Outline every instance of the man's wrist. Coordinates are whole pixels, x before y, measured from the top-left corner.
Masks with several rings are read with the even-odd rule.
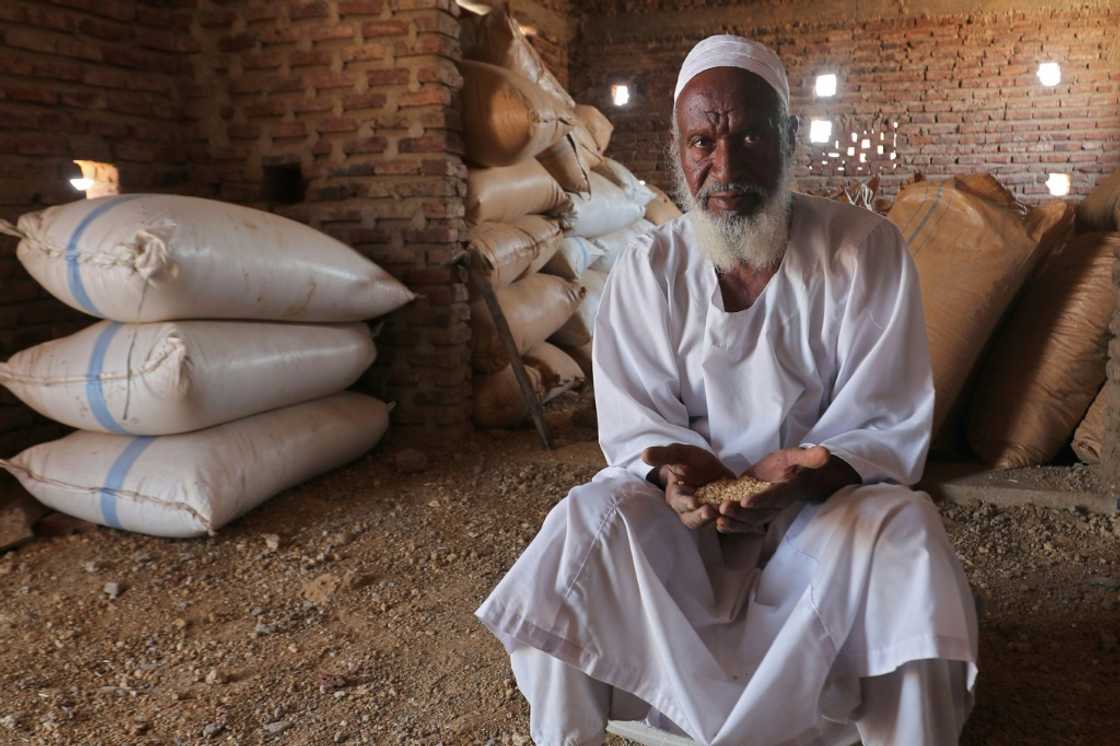
[[[862,484],[862,480],[858,473],[847,462],[832,453],[827,463],[817,469],[801,469],[795,478],[803,482],[800,491],[803,500],[812,503],[823,503],[837,491],[847,486]]]

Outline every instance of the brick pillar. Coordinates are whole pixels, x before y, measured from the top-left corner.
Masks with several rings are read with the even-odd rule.
[[[202,51],[193,58],[195,76],[187,91],[188,115],[195,132],[192,144],[193,190],[200,195],[250,204],[309,224],[354,247],[411,287],[421,298],[387,318],[378,340],[379,359],[364,381],[373,394],[394,402],[392,437],[427,442],[454,439],[470,427],[469,309],[465,282],[451,263],[462,249],[466,175],[456,96],[461,85],[458,7],[452,0],[266,0],[233,4],[216,0],[200,0],[192,32]],[[264,199],[263,168],[281,165],[298,169],[307,187],[304,200],[279,206]]]

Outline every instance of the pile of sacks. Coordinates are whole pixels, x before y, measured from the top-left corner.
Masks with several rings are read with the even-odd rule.
[[[375,349],[366,320],[389,312],[413,299],[412,293],[386,272],[345,245],[302,224],[271,214],[221,202],[171,195],[124,195],[82,201],[21,216],[17,228],[5,223],[0,228],[19,237],[18,257],[30,274],[54,296],[82,312],[105,319],[73,335],[23,350],[0,367],[0,382],[25,403],[47,417],[80,430],[64,438],[32,447],[0,465],[16,476],[33,496],[52,508],[103,525],[160,536],[183,537],[211,533],[282,490],[361,456],[378,442],[388,426],[388,406],[375,398],[345,391],[374,361]]]
[[[1120,172],[1099,186],[1078,212],[1076,233],[1074,207],[1058,199],[1032,209],[1020,203],[990,175],[983,174],[940,181],[919,181],[902,188],[887,217],[900,228],[916,264],[920,279],[936,393],[933,451],[949,457],[974,457],[999,469],[1049,463],[1072,438],[1077,455],[1090,464],[1099,459],[1104,398],[1110,322],[1115,302],[1112,280],[1113,258],[1119,247]]]
[[[631,241],[680,213],[667,197],[642,184],[627,168],[604,156],[613,127],[594,106],[577,105],[547,69],[512,17],[504,10],[494,10],[469,27],[462,65],[464,136],[469,171],[467,205],[473,275],[486,278],[493,287],[536,396],[542,403],[582,383],[590,373],[590,351],[595,318],[604,281],[618,256]],[[472,289],[474,423],[484,428],[513,426],[527,417],[528,408],[513,372],[510,356],[477,286]]]

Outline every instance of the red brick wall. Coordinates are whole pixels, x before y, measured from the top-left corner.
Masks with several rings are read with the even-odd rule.
[[[470,385],[467,289],[457,271],[449,265],[460,250],[464,231],[465,172],[456,97],[462,81],[455,62],[460,58],[458,8],[452,0],[251,0],[237,3],[201,0],[190,31],[201,51],[193,57],[194,80],[186,89],[187,117],[191,127],[192,189],[198,193],[269,209],[310,224],[355,247],[409,285],[422,298],[392,315],[378,340],[380,360],[366,380],[375,393],[399,403],[393,417],[396,434],[450,438],[469,427]],[[291,206],[270,205],[263,201],[262,168],[274,164],[298,164],[307,185],[306,201]]]
[[[1085,195],[1100,176],[1120,165],[1120,8],[1106,3],[1087,4],[1075,10],[1048,10],[1042,2],[1014,3],[1025,11],[990,13],[983,8],[1007,3],[933,2],[930,6],[960,8],[958,13],[912,18],[879,8],[879,17],[857,17],[863,10],[837,3],[777,2],[671,3],[652,0],[582,2],[578,41],[572,51],[573,94],[600,107],[616,125],[610,154],[662,187],[671,183],[665,155],[676,72],[689,47],[708,33],[729,32],[752,36],[774,48],[786,64],[791,84],[791,110],[802,116],[806,143],[810,117],[844,118],[858,125],[882,118],[898,122],[898,169],[888,168],[883,176],[885,194],[894,195],[899,184],[918,170],[931,177],[988,170],[1027,202],[1045,198],[1047,172],[1071,173],[1073,198]],[[800,187],[814,191],[830,190],[843,181],[832,165],[809,172],[809,155],[803,151],[798,171]],[[826,71],[840,74],[839,95],[823,104],[813,98],[814,76]],[[625,109],[614,109],[608,102],[609,84],[618,79],[637,88],[633,103]],[[1056,88],[1043,88],[1034,75],[1039,61],[1059,60],[1064,78]]]
[[[114,163],[119,169],[123,190],[173,189],[185,176],[180,98],[175,83],[188,69],[186,58],[193,44],[186,34],[190,16],[173,3],[112,0],[3,0],[0,4],[0,217],[13,222],[23,212],[80,198],[66,180],[74,158]],[[42,341],[72,332],[94,321],[48,296],[19,265],[15,255],[16,240],[0,235],[0,360]],[[0,458],[31,444],[59,435],[62,429],[36,416],[0,388]]]

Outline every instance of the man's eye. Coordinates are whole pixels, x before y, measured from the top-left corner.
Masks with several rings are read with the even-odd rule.
[[[748,133],[743,136],[743,140],[744,144],[749,145],[754,145],[758,144],[761,140],[761,136],[756,133]]]
[[[695,148],[706,149],[704,150],[710,149],[711,145],[711,141],[707,138],[701,137],[697,137],[692,139],[691,146]]]

